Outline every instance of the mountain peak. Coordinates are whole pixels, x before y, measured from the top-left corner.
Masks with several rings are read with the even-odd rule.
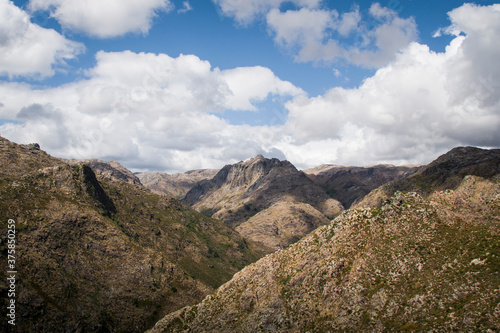
[[[268,159],[263,156],[264,155],[259,154],[254,157],[250,159],[250,161],[255,160],[259,160]]]
[[[220,218],[230,226],[235,227],[246,221],[250,217],[280,201],[297,202],[307,203],[327,216],[327,218],[331,218],[340,212],[343,208],[339,202],[330,198],[323,189],[313,182],[302,172],[298,170],[288,160],[281,161],[276,158],[266,158],[261,155],[257,155],[247,161],[225,166],[210,180],[200,182],[187,193],[184,199],[185,202],[213,217]]]

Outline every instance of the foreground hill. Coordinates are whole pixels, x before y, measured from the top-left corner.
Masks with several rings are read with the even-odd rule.
[[[461,181],[456,189],[433,193],[425,199],[413,192],[405,194],[398,192],[377,209],[351,209],[343,213],[329,225],[320,228],[288,248],[269,255],[244,269],[202,302],[170,314],[155,325],[153,332],[309,332],[456,331],[497,332],[500,328],[499,304],[500,256],[500,176],[489,179],[468,175]]]
[[[464,176],[471,175],[488,178],[492,177],[500,172],[500,149],[493,149],[489,150],[472,147],[457,147],[439,157],[431,163],[421,168],[415,173],[408,177],[399,179],[388,183],[375,190],[361,200],[355,207],[372,207],[379,206],[396,191],[414,191],[425,197],[437,190],[455,189],[461,182]]]
[[[2,258],[7,258],[7,220],[16,220],[16,311],[17,319],[16,332],[142,332],[167,313],[199,301],[246,265],[260,257],[239,234],[219,221],[204,216],[174,198],[155,195],[135,181],[123,181],[115,178],[120,167],[100,162],[99,176],[86,164],[70,165],[62,160],[51,157],[36,146],[18,145],[0,137],[0,248]],[[6,319],[7,293],[6,259],[1,264],[0,276],[1,314]],[[7,332],[7,321],[1,320],[0,331]]]
[[[357,202],[373,190],[388,182],[408,177],[420,169],[420,166],[406,166],[378,165],[366,167],[341,166],[333,165],[321,165],[317,167],[304,170],[307,176],[317,184],[326,190],[331,197],[340,201],[344,207],[349,208],[352,204]]]
[[[324,190],[309,179],[303,172],[299,171],[289,162],[276,159],[267,159],[260,155],[247,161],[225,166],[211,179],[200,182],[187,193],[183,201],[189,204],[199,211],[211,216],[222,220],[228,225],[236,229],[246,237],[264,246],[269,246],[275,250],[286,246],[306,235],[317,227],[326,223],[342,211],[343,207],[338,201],[329,197]]]
[[[219,170],[213,169],[202,169],[200,170],[194,170],[183,173],[170,174],[159,172],[151,172],[137,173],[136,176],[141,180],[142,184],[156,193],[170,195],[180,199],[184,198],[188,191],[199,182],[213,178]]]

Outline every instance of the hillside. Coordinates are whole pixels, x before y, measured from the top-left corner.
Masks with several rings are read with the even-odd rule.
[[[142,183],[142,184],[156,193],[170,195],[180,199],[184,198],[188,191],[198,183],[203,180],[212,179],[219,170],[213,169],[202,169],[200,170],[194,170],[183,173],[169,174],[161,172],[147,172],[135,174]]]
[[[343,166],[331,165],[321,165],[317,167],[303,170],[310,179],[324,189],[333,198],[340,201],[344,207],[349,208],[353,203],[357,203],[365,196],[373,190],[388,182],[407,177],[419,170],[420,166],[406,166],[378,165],[366,167]]]
[[[246,161],[231,165],[227,165],[218,172],[212,179],[201,181],[187,193],[183,201],[205,214],[222,220],[230,227],[237,228],[239,232],[249,239],[264,245],[272,244],[273,250],[286,246],[306,235],[318,226],[326,223],[342,211],[343,207],[338,201],[329,197],[323,189],[311,181],[303,172],[299,171],[289,162],[276,159],[267,159],[260,155]],[[307,213],[296,214],[296,212],[303,212],[307,204]]]
[[[448,332],[454,331],[497,332],[500,328],[500,295],[499,291],[500,271],[500,175],[489,179],[473,176],[463,177],[454,190],[432,192],[425,198],[415,193],[396,193],[379,208],[353,209],[344,212],[330,224],[320,228],[288,248],[269,255],[239,272],[228,282],[197,305],[184,308],[167,316],[156,324],[151,333],[168,332],[345,332],[421,331]]]
[[[164,315],[182,307],[199,301],[242,268],[261,256],[239,234],[219,221],[204,216],[174,198],[157,196],[138,183],[124,181],[108,176],[122,169],[118,166],[105,166],[98,177],[87,164],[70,165],[65,161],[52,157],[34,145],[18,145],[0,137],[0,250],[3,258],[7,258],[7,220],[16,220],[16,269],[18,273],[16,283],[17,321],[16,332],[142,332]],[[5,318],[7,299],[6,260],[2,260],[0,275],[1,315]],[[7,331],[7,323],[2,319],[0,331]]]

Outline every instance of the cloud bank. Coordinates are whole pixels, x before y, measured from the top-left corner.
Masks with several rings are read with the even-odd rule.
[[[120,160],[130,167],[179,170],[218,165],[223,161],[245,159],[256,154],[272,152],[264,147],[266,137],[259,134],[262,129],[245,126],[232,126],[217,115],[226,110],[256,110],[255,104],[276,96],[290,98],[304,92],[288,82],[280,80],[269,69],[261,67],[244,67],[221,71],[193,55],[181,55],[175,59],[164,54],[136,53],[126,51],[113,53],[100,52],[96,55],[97,65],[87,72],[88,79],[54,88],[37,90],[27,84],[5,83],[0,85],[0,118],[15,120],[22,123],[9,123],[0,127],[2,134],[18,142],[38,141],[54,155],[78,158],[91,157]]]
[[[32,85],[16,83],[0,83],[0,118],[12,121],[0,126],[1,135],[18,142],[38,142],[53,155],[62,157],[116,159],[131,168],[174,171],[221,166],[259,154],[286,158],[299,167],[307,167],[325,163],[364,165],[379,163],[426,163],[457,145],[500,146],[500,44],[495,42],[500,33],[500,5],[484,6],[466,4],[448,13],[451,25],[440,31],[455,36],[444,52],[434,52],[426,45],[412,42],[395,54],[391,60],[357,88],[349,89],[336,87],[319,96],[308,96],[298,87],[277,77],[270,69],[258,66],[221,70],[193,55],[181,55],[175,58],[162,54],[123,52],[100,52],[96,54],[96,65],[87,71],[87,79],[53,88],[36,89]],[[259,104],[271,99],[285,100],[283,119],[278,125],[257,126],[234,125],[223,118],[225,111],[248,112],[271,112],[259,108]],[[351,34],[359,19],[355,7],[348,16],[339,15],[336,28],[344,34]],[[373,15],[391,19],[390,25],[399,24],[395,15],[382,7],[372,6]],[[301,29],[322,39],[323,28],[316,30],[303,21]],[[285,43],[293,38],[294,25],[280,34]],[[311,1],[303,12],[316,16],[317,7]],[[324,24],[318,26],[330,26],[329,16],[325,16]],[[240,15],[242,20],[252,13],[252,9]],[[248,2],[257,9],[260,2]]]

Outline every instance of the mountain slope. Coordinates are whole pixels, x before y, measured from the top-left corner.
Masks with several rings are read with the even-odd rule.
[[[281,201],[262,211],[253,216],[235,228],[242,236],[274,251],[280,249],[282,249],[295,242],[315,229],[330,222],[327,218],[316,209],[310,205],[305,203],[293,203]]]
[[[413,191],[417,192],[425,197],[436,190],[455,189],[466,175],[473,175],[486,178],[492,177],[500,172],[500,149],[483,149],[472,147],[457,147],[439,157],[434,161],[420,169],[411,176],[390,182],[373,191],[356,204],[356,207],[370,207],[379,206],[396,191]]]
[[[436,192],[425,198],[413,192],[405,194],[398,192],[377,209],[351,209],[343,213],[329,225],[320,228],[288,248],[269,255],[244,269],[202,302],[170,314],[156,324],[152,332],[304,332],[308,332],[457,331],[497,332],[500,328],[500,297],[498,281],[500,281],[500,176],[488,179],[468,175],[452,190]]]
[[[394,180],[407,177],[416,172],[421,167],[415,166],[406,166],[378,165],[367,167],[356,167],[329,165],[322,165],[317,167],[303,170],[306,175],[317,184],[326,190],[327,193],[333,198],[340,201],[344,207],[349,208],[352,204],[357,202],[373,190],[384,184]]]
[[[16,284],[17,332],[57,332],[61,331],[102,332],[142,332],[167,313],[200,300],[242,268],[260,257],[239,234],[219,221],[204,216],[176,199],[155,195],[136,182],[127,182],[103,176],[97,177],[88,165],[69,165],[65,161],[54,158],[33,146],[21,146],[0,137],[0,251],[5,259],[7,254],[7,220],[16,220],[16,268],[18,272]],[[2,260],[0,275],[1,315],[5,317],[7,297],[6,260]],[[7,321],[0,321],[0,331],[7,331]]]

